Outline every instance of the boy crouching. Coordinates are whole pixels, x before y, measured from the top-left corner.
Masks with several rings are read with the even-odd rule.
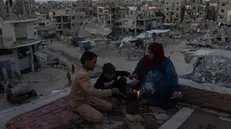
[[[87,51],[82,55],[81,59],[82,67],[78,72],[73,82],[70,94],[71,100],[71,105],[74,111],[78,113],[87,120],[95,123],[99,123],[102,122],[104,116],[103,115],[99,110],[104,111],[108,111],[112,110],[112,104],[104,100],[103,100],[99,98],[112,96],[114,94],[119,94],[119,92],[118,88],[106,89],[105,90],[97,89],[93,88],[92,84],[91,83],[91,76],[89,71],[92,71],[96,66],[97,59],[97,55],[95,53],[88,51]]]

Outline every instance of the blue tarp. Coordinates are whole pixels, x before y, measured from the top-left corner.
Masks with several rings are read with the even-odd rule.
[[[90,49],[91,48],[91,44],[89,40],[84,40],[86,41],[80,41],[79,43],[79,47],[86,49]]]

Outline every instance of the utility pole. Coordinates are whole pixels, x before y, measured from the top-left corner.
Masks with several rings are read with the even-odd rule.
[[[30,17],[31,15],[31,8],[32,10],[31,5],[31,0],[28,0],[28,12]]]
[[[143,17],[144,23],[144,36],[145,34],[144,38],[145,36],[144,41],[144,54],[146,54],[147,46],[148,42],[147,44],[148,40],[147,41],[148,37],[146,30],[146,16]],[[147,11],[148,10],[149,12],[148,7],[146,7],[145,10]]]
[[[122,37],[124,37],[124,31],[123,22],[123,20],[121,24],[122,32]],[[124,15],[125,17],[126,15],[126,11]]]
[[[124,25],[121,26],[122,30],[122,37],[124,37],[124,31],[123,28],[124,30],[123,26]],[[123,23],[122,22],[122,24],[123,24]]]
[[[137,18],[138,14],[137,16],[137,10],[135,13],[135,37],[137,34]]]
[[[144,19],[143,18],[144,22],[144,43],[143,41],[144,45],[144,55],[146,53],[147,39],[146,25],[146,20]]]
[[[23,0],[21,0],[22,4],[23,15],[26,16],[27,16],[26,8],[25,7],[25,1]]]
[[[10,19],[12,16],[12,2],[11,4],[10,0],[7,1],[8,12]]]
[[[4,4],[3,0],[0,0],[0,18],[1,16],[4,20],[5,17]]]

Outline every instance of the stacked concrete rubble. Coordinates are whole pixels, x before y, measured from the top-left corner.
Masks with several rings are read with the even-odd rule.
[[[205,56],[200,56],[197,60],[196,64],[194,64],[194,69],[192,73],[186,76],[182,76],[185,78],[190,79],[196,82],[201,83],[210,83],[228,87],[231,87],[231,58],[224,57],[219,55],[203,55]]]
[[[197,48],[211,48],[222,49],[226,49],[230,46],[231,40],[230,31],[231,33],[231,28],[226,26],[222,26],[222,27],[217,28],[213,30],[209,30],[211,31],[207,33],[203,36],[193,40],[187,43],[189,45],[193,46]]]

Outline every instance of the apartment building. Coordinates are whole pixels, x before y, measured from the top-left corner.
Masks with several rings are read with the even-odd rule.
[[[180,23],[182,20],[182,8],[184,5],[184,1],[182,0],[165,0],[164,2],[164,6],[165,22],[168,23]]]
[[[217,17],[217,21],[220,22],[224,22],[229,21],[230,17],[231,3],[231,1],[229,0],[219,0],[219,5],[218,6],[219,8]]]
[[[204,1],[199,0],[186,0],[185,6],[184,17],[184,21],[185,23],[192,22],[200,22],[204,20],[205,20],[206,16],[206,4],[202,2]]]

